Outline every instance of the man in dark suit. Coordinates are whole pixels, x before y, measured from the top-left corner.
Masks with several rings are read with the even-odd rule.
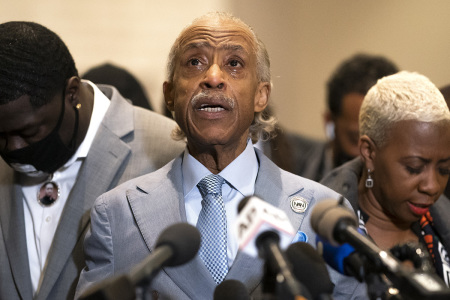
[[[132,106],[113,86],[98,86],[79,78],[73,59],[63,41],[53,32],[38,24],[30,22],[9,22],[0,24],[0,156],[0,267],[0,299],[73,299],[79,274],[84,265],[82,242],[89,223],[89,212],[94,201],[98,196],[122,182],[160,168],[183,150],[186,144],[174,141],[168,136],[176,123],[156,113]],[[58,188],[59,196],[52,204],[39,202],[39,191],[45,182],[51,182]]]

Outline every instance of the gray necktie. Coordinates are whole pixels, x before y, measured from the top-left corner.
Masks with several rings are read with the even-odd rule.
[[[197,223],[197,227],[201,234],[201,244],[199,252],[200,257],[211,274],[214,280],[217,284],[221,283],[225,277],[228,271],[227,258],[227,224],[224,203],[222,196],[221,188],[225,180],[219,175],[210,174],[202,179],[197,185],[203,198],[202,202],[202,208]]]

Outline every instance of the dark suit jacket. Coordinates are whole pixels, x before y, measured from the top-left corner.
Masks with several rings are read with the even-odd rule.
[[[318,181],[331,170],[332,161],[330,145],[326,141],[322,141],[310,138],[291,132],[285,132],[279,128],[276,136],[272,139],[263,143],[263,152],[278,166],[287,171],[312,180]]]
[[[99,86],[102,91],[112,102],[100,126],[87,156],[81,167],[77,180],[70,194],[62,214],[48,257],[48,263],[40,290],[34,299],[73,299],[79,274],[84,265],[84,255],[82,249],[83,239],[90,221],[89,213],[94,201],[98,196],[121,183],[135,177],[158,169],[183,151],[185,144],[173,141],[170,137],[171,130],[175,127],[175,122],[159,114],[133,106],[118,93],[116,89],[110,86]],[[10,300],[19,299],[33,299],[26,241],[22,191],[15,179],[15,173],[2,159],[0,161],[0,299]]]

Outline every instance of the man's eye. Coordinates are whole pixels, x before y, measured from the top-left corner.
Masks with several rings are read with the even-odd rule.
[[[232,60],[229,62],[230,66],[235,67],[239,66],[240,64],[241,63],[237,60]]]
[[[196,59],[191,59],[190,61],[189,59],[189,64],[194,66],[198,66],[200,64],[200,60]]]

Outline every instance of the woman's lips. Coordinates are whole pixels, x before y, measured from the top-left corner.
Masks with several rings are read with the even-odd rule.
[[[416,204],[409,202],[408,203],[409,207],[412,213],[413,213],[416,215],[423,215],[428,212],[430,205],[426,205]]]

